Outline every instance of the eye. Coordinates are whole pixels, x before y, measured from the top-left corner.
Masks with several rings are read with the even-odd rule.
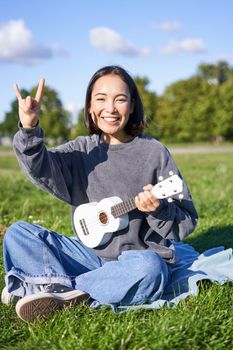
[[[95,100],[98,101],[103,102],[104,100],[104,98],[100,98],[100,97]]]
[[[125,98],[120,98],[115,101],[118,102],[123,103],[127,101]]]

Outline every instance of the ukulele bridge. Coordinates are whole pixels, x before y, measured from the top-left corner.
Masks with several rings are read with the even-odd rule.
[[[87,227],[86,223],[84,219],[80,219],[82,220],[79,220],[80,225],[82,229],[84,235],[89,235],[89,231]]]

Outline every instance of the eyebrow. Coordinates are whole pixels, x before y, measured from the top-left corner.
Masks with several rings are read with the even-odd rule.
[[[129,96],[123,93],[120,93],[115,96],[116,97],[123,96],[127,98],[128,96],[129,98]],[[105,93],[96,93],[94,96],[102,95],[107,96],[107,94]]]

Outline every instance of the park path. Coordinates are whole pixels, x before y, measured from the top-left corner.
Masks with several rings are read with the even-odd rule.
[[[213,146],[195,146],[187,145],[187,147],[175,146],[168,147],[169,151],[173,154],[198,154],[202,154],[207,153],[205,154],[214,153],[233,153],[233,145]],[[10,150],[5,151],[1,150],[3,151],[0,151],[0,157],[6,157],[15,156],[14,152]]]
[[[187,145],[187,147],[178,147],[180,146],[169,147],[171,154],[194,154],[207,153],[205,154],[214,153],[232,153],[233,151],[233,145],[215,146],[204,146],[206,145],[200,146],[195,146]]]

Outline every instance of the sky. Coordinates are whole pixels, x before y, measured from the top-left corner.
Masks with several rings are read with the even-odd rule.
[[[115,1],[107,0],[41,0],[37,1],[21,0],[0,0],[0,122],[4,119],[5,113],[9,111],[12,102],[15,98],[12,86],[16,81],[20,88],[30,89],[38,83],[41,77],[45,77],[47,86],[56,90],[65,108],[69,110],[75,118],[79,109],[84,106],[85,93],[89,80],[96,70],[106,65],[113,64],[121,65],[133,76],[147,77],[150,81],[149,89],[161,95],[166,87],[177,80],[188,78],[196,73],[198,65],[202,63],[216,63],[220,60],[224,60],[233,66],[233,0],[119,0]]]

